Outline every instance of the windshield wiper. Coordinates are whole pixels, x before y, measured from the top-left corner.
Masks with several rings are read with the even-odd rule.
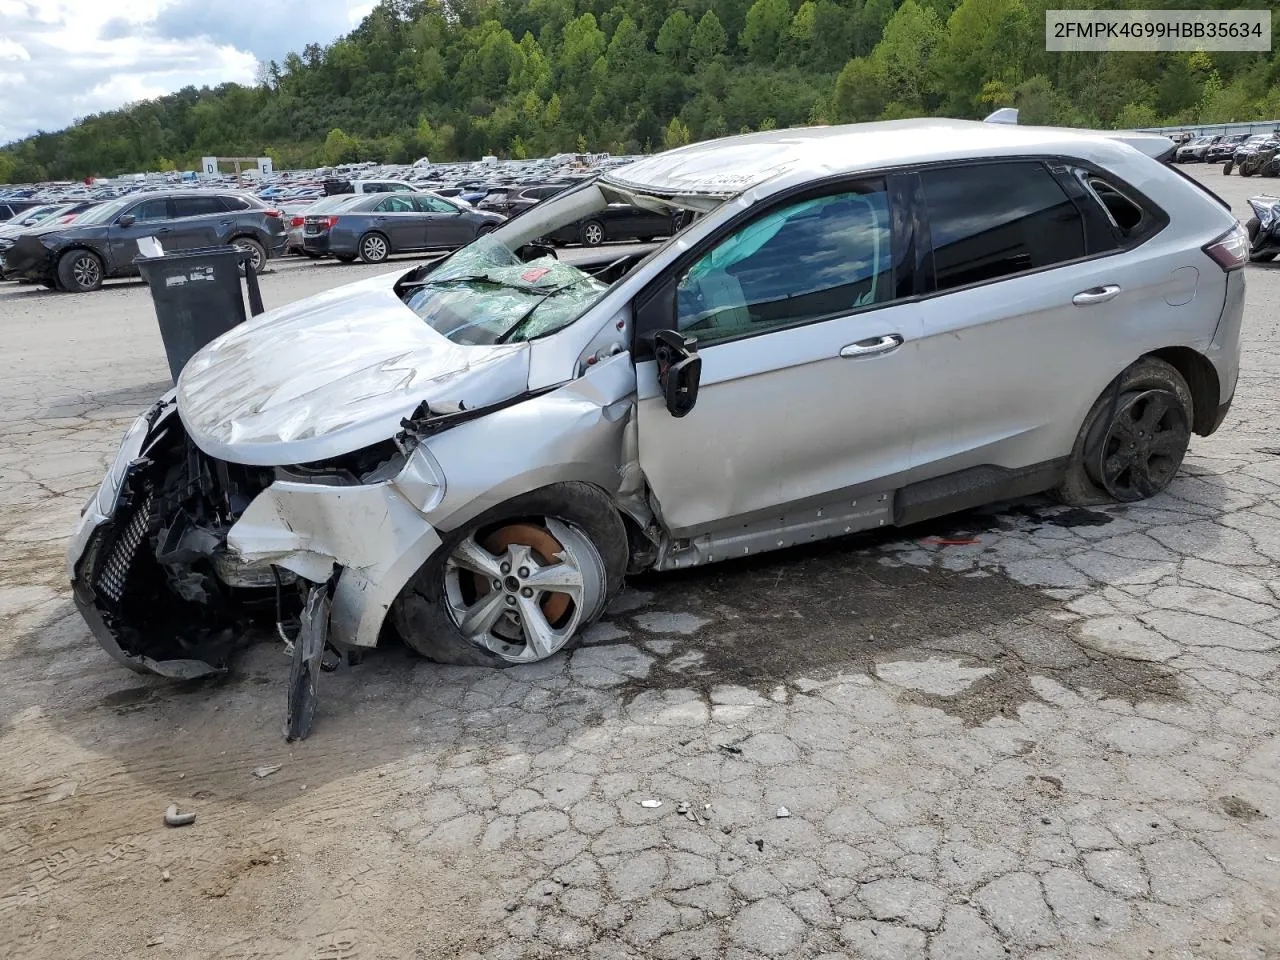
[[[558,294],[574,287],[588,280],[594,280],[595,276],[588,274],[546,292],[505,331],[494,340],[495,344],[506,343],[545,301]]]
[[[487,283],[498,286],[503,286],[518,289],[528,289],[522,286],[481,274],[455,277],[429,278],[421,280],[406,282],[401,285],[405,288],[420,288],[428,286],[438,285],[472,283]]]

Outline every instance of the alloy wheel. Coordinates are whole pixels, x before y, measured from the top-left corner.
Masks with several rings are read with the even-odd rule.
[[[386,258],[388,254],[388,250],[386,242],[379,236],[374,235],[365,238],[362,245],[362,254],[363,258],[371,262],[377,262]]]
[[[547,516],[539,522],[517,521],[465,538],[453,549],[444,567],[445,603],[456,626],[467,640],[513,663],[542,661],[560,650],[600,605],[607,580],[603,560],[588,536],[572,525]]]
[[[83,290],[93,289],[101,280],[101,268],[96,258],[90,255],[82,255],[75,260],[72,267],[72,274],[78,286]]]
[[[1153,496],[1168,485],[1180,466],[1190,440],[1190,426],[1183,406],[1177,395],[1165,390],[1154,389],[1123,395],[1088,467],[1093,479],[1116,501],[1130,502]]]
[[[599,224],[593,223],[588,223],[584,229],[584,239],[586,244],[594,246],[603,242],[604,236],[603,228]]]
[[[255,272],[260,272],[262,265],[262,252],[256,245],[242,241],[237,241],[233,243],[233,249],[250,254],[250,262]]]

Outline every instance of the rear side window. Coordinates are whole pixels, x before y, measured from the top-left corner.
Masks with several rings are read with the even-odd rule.
[[[218,214],[225,212],[225,207],[220,197],[214,196],[202,196],[198,197],[179,197],[172,200],[174,210],[173,214],[176,218]]]
[[[1107,177],[1089,170],[1077,169],[1075,175],[1085,188],[1090,199],[1101,206],[1121,246],[1130,247],[1140,243],[1161,230],[1168,222],[1168,215],[1131,190]]]
[[[217,198],[227,211],[237,211],[249,209],[251,205],[245,198],[236,196],[222,196]]]
[[[1086,253],[1084,221],[1078,209],[1043,164],[1036,162],[1008,162],[929,169],[921,173],[934,257],[937,290],[946,290],[1015,275],[1084,257]]]

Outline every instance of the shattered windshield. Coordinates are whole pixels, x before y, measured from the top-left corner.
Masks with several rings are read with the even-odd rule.
[[[404,302],[435,330],[457,344],[482,345],[529,340],[555,332],[571,323],[606,292],[610,286],[576,267],[548,255],[524,261],[506,245],[491,236],[484,236],[454,254],[437,270],[416,283]]]

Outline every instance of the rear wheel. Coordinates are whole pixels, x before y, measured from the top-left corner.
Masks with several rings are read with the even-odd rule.
[[[437,662],[464,665],[506,666],[543,660],[579,644],[582,631],[602,613],[609,598],[620,589],[628,559],[625,527],[609,499],[595,487],[582,483],[560,483],[525,495],[486,513],[453,535],[407,585],[393,608],[393,623],[412,649]]]
[[[255,239],[248,237],[238,237],[231,242],[231,246],[238,251],[248,254],[250,263],[256,273],[260,273],[267,259],[266,251],[262,244]]]
[[[1246,223],[1246,229],[1251,245],[1255,242],[1261,228],[1259,218],[1253,217]],[[1272,262],[1278,254],[1274,252],[1265,252],[1263,253],[1250,253],[1250,262]]]
[[[97,255],[87,250],[72,250],[63,255],[58,262],[57,271],[57,279],[60,289],[69,292],[89,292],[98,290],[102,286],[103,276],[103,265]]]
[[[1164,490],[1176,474],[1189,446],[1194,409],[1191,393],[1181,374],[1170,363],[1148,356],[1125,370],[1095,402],[1079,432],[1063,484],[1055,491],[1059,499],[1071,505],[1091,505],[1110,501],[1129,502],[1146,499]]]
[[[597,246],[603,243],[605,238],[605,231],[603,226],[600,222],[593,220],[589,220],[580,227],[580,238],[582,243],[587,246]]]
[[[359,250],[360,258],[367,263],[374,264],[384,262],[390,255],[390,243],[384,235],[376,232],[370,232],[360,239]]]

